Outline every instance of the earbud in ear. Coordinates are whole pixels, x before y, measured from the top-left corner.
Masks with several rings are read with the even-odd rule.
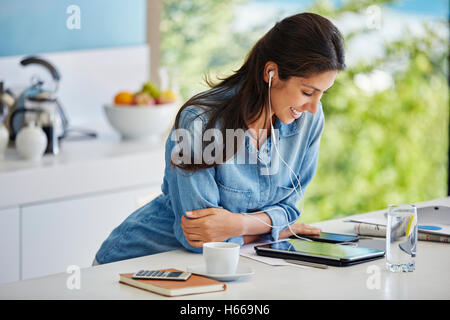
[[[269,87],[271,87],[271,84],[272,78],[274,75],[274,71],[270,71],[269,74]]]

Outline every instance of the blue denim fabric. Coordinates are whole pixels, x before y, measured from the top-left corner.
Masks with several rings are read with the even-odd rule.
[[[321,105],[315,114],[306,112],[298,119],[289,124],[284,124],[277,117],[273,129],[278,130],[278,134],[270,134],[258,151],[251,141],[249,133],[246,131],[243,146],[233,158],[213,168],[200,170],[193,173],[184,171],[171,165],[171,154],[178,142],[172,134],[174,129],[170,132],[165,145],[165,160],[166,164],[163,183],[161,187],[162,194],[134,212],[112,231],[108,238],[104,241],[96,255],[97,261],[101,264],[183,248],[201,254],[202,248],[192,247],[186,240],[181,229],[181,217],[188,211],[212,207],[223,208],[236,213],[250,213],[263,210],[270,216],[273,227],[270,233],[262,236],[276,242],[281,231],[287,228],[287,224],[298,219],[301,213],[297,206],[302,195],[296,179],[288,168],[280,159],[272,141],[277,141],[277,147],[283,159],[292,169],[299,178],[303,194],[315,172],[318,158],[320,138],[324,127],[324,117]],[[193,135],[200,135],[208,117],[198,106],[189,106],[180,115],[179,128],[186,128]],[[256,158],[257,163],[238,162],[241,156]],[[243,245],[243,236],[225,240]],[[193,124],[200,119],[200,127]]]

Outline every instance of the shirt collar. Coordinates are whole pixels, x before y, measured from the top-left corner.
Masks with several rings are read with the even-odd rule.
[[[281,121],[277,116],[274,125],[274,129],[278,129],[280,137],[285,137],[290,136],[296,134],[298,134],[300,126],[299,124],[305,116],[304,112],[301,117],[298,119],[289,124],[285,124],[281,122]]]

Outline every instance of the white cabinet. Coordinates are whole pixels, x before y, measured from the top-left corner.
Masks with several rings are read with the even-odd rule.
[[[91,266],[94,257],[100,246],[113,229],[137,208],[161,193],[161,184],[164,178],[165,160],[165,147],[164,140],[153,141],[123,141],[118,138],[116,133],[99,126],[91,126],[99,129],[98,139],[82,141],[72,141],[63,144],[58,156],[45,155],[39,162],[31,162],[22,160],[14,148],[7,148],[4,159],[0,163],[0,283],[12,282],[55,273],[66,272],[68,266],[75,265],[82,267]]]
[[[97,195],[22,207],[22,280],[54,273],[65,272],[70,265],[76,265],[82,268],[91,265],[97,251],[102,243],[116,226],[117,226],[137,208],[161,193],[160,184],[155,186],[124,191]]]
[[[0,210],[0,283],[4,283],[18,281],[20,278],[20,210],[17,206],[16,208],[6,209]]]

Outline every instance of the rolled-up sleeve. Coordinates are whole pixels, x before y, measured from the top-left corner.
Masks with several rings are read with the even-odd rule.
[[[173,224],[174,233],[179,242],[187,249],[194,252],[201,253],[203,248],[192,247],[187,241],[183,233],[181,225],[181,217],[188,211],[209,208],[223,208],[219,204],[220,200],[220,196],[217,184],[215,179],[216,169],[212,168],[201,169],[194,172],[189,172],[174,166],[167,163],[170,159],[166,157],[166,165],[170,165],[170,174],[172,177],[168,186],[170,198],[175,217],[174,226]],[[191,142],[195,142],[192,139],[201,139],[196,141],[202,141],[202,131],[206,125],[205,120],[201,115],[197,117],[195,112],[186,109],[181,112],[179,122],[178,128],[185,129],[191,135]],[[170,145],[172,150],[165,150],[171,155],[178,140],[173,130],[170,137],[171,141]],[[225,241],[237,243],[243,245],[243,236],[228,239]],[[195,123],[195,121],[200,121],[200,125]],[[191,152],[195,151],[193,146]]]
[[[319,153],[320,139],[323,131],[324,125],[323,111],[320,108],[320,117],[309,142],[305,157],[300,168],[300,173],[296,173],[300,180],[301,188],[297,187],[297,193],[294,189],[291,194],[282,201],[276,204],[266,206],[260,209],[260,211],[264,211],[270,218],[272,223],[272,229],[270,233],[261,236],[272,241],[277,241],[279,237],[279,233],[284,229],[288,228],[288,224],[292,224],[300,217],[301,213],[298,208],[298,204],[301,198],[304,194],[308,185],[311,181],[316,171]],[[293,177],[295,185],[297,185],[297,181]]]

